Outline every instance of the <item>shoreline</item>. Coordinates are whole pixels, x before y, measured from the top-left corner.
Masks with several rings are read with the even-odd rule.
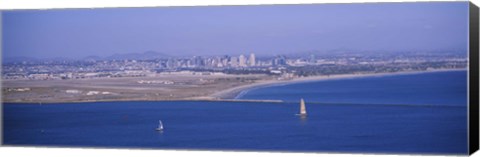
[[[3,105],[8,104],[6,103],[13,105],[15,104],[20,105],[46,105],[61,104],[66,103],[70,104],[91,103],[99,103],[120,102],[247,102],[268,103],[282,103],[285,101],[281,100],[266,100],[246,99],[181,99],[161,100],[144,100],[140,99],[138,100],[130,99],[126,99],[124,100],[99,100],[83,101],[79,101],[59,102],[8,102],[2,102]]]
[[[399,75],[424,74],[423,73],[445,72],[452,71],[464,71],[469,69],[433,69],[435,70],[415,71],[403,71],[399,72],[377,73],[372,73],[350,74],[342,74],[322,76],[318,76],[304,77],[296,78],[289,80],[271,80],[240,86],[220,91],[210,95],[210,97],[218,99],[238,99],[238,97],[243,95],[247,93],[251,90],[261,88],[273,86],[282,85],[311,82],[324,81],[332,80],[349,79],[357,78],[372,77],[394,76]]]
[[[47,104],[75,103],[107,102],[133,102],[137,101],[152,102],[189,101],[197,101],[228,102],[284,102],[280,100],[260,100],[238,99],[238,97],[247,93],[251,90],[261,88],[279,85],[285,85],[299,83],[312,82],[333,80],[346,79],[360,78],[369,77],[378,77],[400,75],[404,75],[417,74],[438,72],[459,71],[464,71],[469,69],[433,69],[435,70],[415,71],[403,71],[399,72],[377,73],[370,73],[348,74],[342,74],[318,76],[302,77],[289,80],[265,80],[250,84],[234,87],[219,91],[209,95],[197,97],[192,97],[177,99],[117,99],[111,100],[107,99],[101,100],[90,100],[68,101],[35,102],[26,102],[16,101],[10,102],[2,100],[2,104],[8,103],[13,104],[40,104],[38,105]]]

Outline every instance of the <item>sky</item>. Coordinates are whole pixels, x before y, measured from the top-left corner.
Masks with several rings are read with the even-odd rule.
[[[468,2],[426,2],[421,3],[369,3],[347,4],[273,5],[245,6],[212,6],[178,7],[127,8],[82,9],[28,10],[11,10],[2,12],[2,54],[4,58],[21,57],[52,58],[56,57],[75,58],[95,55],[103,57],[115,54],[136,53],[154,51],[172,55],[204,55],[249,54],[269,55],[310,51],[332,51],[341,49],[355,51],[466,51],[468,39]]]

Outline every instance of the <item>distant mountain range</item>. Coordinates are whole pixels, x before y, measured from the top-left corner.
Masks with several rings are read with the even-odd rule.
[[[25,61],[30,62],[38,61],[39,59],[32,57],[3,57],[2,60],[3,63],[10,63],[17,62],[21,62]]]
[[[384,51],[378,50],[374,51],[360,50],[354,50],[342,48],[337,49],[325,51],[314,50],[295,52],[286,53],[282,54],[288,57],[298,57],[314,55],[317,56],[343,55],[391,55],[395,54],[396,55],[400,54],[407,55],[446,55],[450,54],[463,55],[467,55],[466,50],[426,50],[422,51],[418,50],[414,51]],[[167,55],[167,54],[154,51],[148,51],[140,53],[132,53],[116,54],[104,57],[98,56],[89,56],[82,58],[68,58],[64,57],[48,58],[22,57],[3,57],[3,63],[9,63],[27,61],[27,62],[44,61],[58,61],[87,60],[121,60],[132,59],[137,60],[160,59],[164,59],[172,57],[180,57],[177,55]],[[258,58],[276,56],[274,55],[256,54]]]
[[[147,52],[140,53],[136,53],[116,54],[106,57],[94,56],[88,56],[84,58],[81,59],[83,60],[118,60],[133,59],[138,60],[155,59],[168,58],[172,56],[166,54],[153,51],[145,51]],[[53,58],[41,58],[43,59],[32,57],[26,57],[23,56],[19,57],[7,57],[2,59],[3,63],[23,62],[24,61],[30,62],[41,61],[58,61],[71,60],[75,60],[77,59],[69,58],[59,58],[61,57]]]
[[[132,53],[120,54],[116,54],[106,57],[102,58],[104,59],[111,60],[116,60],[132,59],[139,60],[151,59],[164,58],[168,58],[172,56],[166,54],[153,51],[145,51],[147,52],[139,53]]]

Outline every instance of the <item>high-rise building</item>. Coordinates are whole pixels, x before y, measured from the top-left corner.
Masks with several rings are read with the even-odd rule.
[[[286,56],[282,55],[278,55],[280,56],[276,56],[273,60],[272,58],[272,66],[283,66],[287,64],[286,61],[287,61]]]
[[[223,64],[221,62],[221,58],[219,57],[215,57],[213,60],[213,67],[223,67]]]
[[[167,60],[166,67],[169,68],[175,68],[176,66],[176,60],[171,58]]]
[[[313,63],[311,64],[316,63],[316,59],[314,54],[311,54],[309,59],[309,63]]]
[[[246,61],[246,57],[244,55],[240,55],[239,58],[239,65],[240,67],[244,67],[247,66]]]
[[[228,64],[230,57],[227,55],[226,55],[222,57],[221,61],[224,67],[228,66]]]
[[[194,67],[203,67],[205,64],[203,58],[199,56],[194,56],[192,60],[193,60]]]
[[[238,67],[239,66],[238,59],[237,57],[231,57],[230,60],[230,66],[234,67]]]
[[[249,57],[249,66],[256,66],[256,62],[255,55],[254,53],[251,53]]]

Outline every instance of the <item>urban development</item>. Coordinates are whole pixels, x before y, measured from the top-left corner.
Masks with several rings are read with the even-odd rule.
[[[242,90],[252,86],[276,83],[283,81],[297,80],[334,78],[340,76],[359,76],[371,74],[382,74],[406,72],[416,72],[453,69],[465,69],[468,63],[467,57],[456,53],[397,53],[377,55],[373,54],[343,54],[339,53],[335,55],[315,54],[302,54],[267,56],[257,56],[253,53],[237,55],[174,57],[160,57],[154,52],[145,52],[146,58],[142,59],[117,58],[117,59],[93,57],[79,60],[49,60],[23,61],[4,63],[2,71],[4,101],[11,102],[56,102],[142,100],[158,100],[229,99],[233,98]]]

